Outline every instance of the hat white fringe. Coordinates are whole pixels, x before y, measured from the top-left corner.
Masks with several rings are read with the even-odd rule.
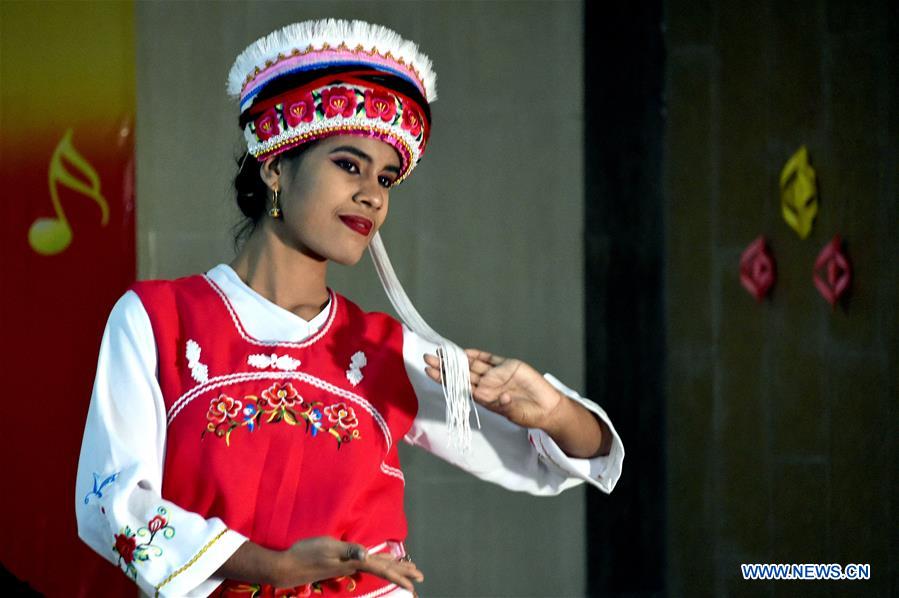
[[[236,59],[228,75],[227,90],[229,95],[239,97],[249,75],[266,67],[266,63],[278,59],[279,55],[289,55],[294,49],[304,51],[310,46],[320,50],[326,43],[331,49],[343,44],[352,49],[361,46],[367,51],[374,50],[383,57],[389,52],[394,59],[399,59],[419,73],[428,103],[437,100],[436,85],[436,76],[429,58],[421,52],[415,43],[404,39],[394,31],[385,27],[357,20],[350,21],[331,19],[324,19],[291,24],[262,37],[244,50]]]
[[[428,341],[438,345],[441,349],[442,375],[442,385],[446,406],[446,418],[449,435],[457,449],[464,453],[470,447],[471,439],[470,414],[475,401],[472,396],[468,357],[462,348],[440,335],[430,327],[415,308],[396,275],[379,234],[375,233],[369,246],[369,251],[385,292],[403,323],[414,332]],[[475,408],[476,425],[480,428],[479,416]]]

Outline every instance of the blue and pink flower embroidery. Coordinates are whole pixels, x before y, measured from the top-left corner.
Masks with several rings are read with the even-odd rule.
[[[358,428],[358,419],[353,408],[344,402],[340,402],[325,406],[321,401],[308,401],[301,396],[291,382],[276,382],[258,395],[245,395],[241,400],[222,393],[211,400],[206,416],[207,424],[202,436],[209,432],[224,440],[229,447],[231,433],[238,428],[246,427],[251,433],[263,425],[282,423],[295,427],[304,421],[307,431],[314,437],[323,432],[335,438],[338,448],[343,444],[361,437]]]

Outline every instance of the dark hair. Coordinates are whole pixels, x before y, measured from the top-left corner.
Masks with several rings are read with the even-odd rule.
[[[236,159],[238,170],[234,180],[234,185],[237,205],[244,217],[241,221],[234,226],[235,241],[235,250],[253,233],[261,220],[266,215],[269,204],[269,187],[262,179],[260,173],[261,162],[247,152]],[[299,146],[280,154],[281,159],[296,159],[317,142],[313,141]]]

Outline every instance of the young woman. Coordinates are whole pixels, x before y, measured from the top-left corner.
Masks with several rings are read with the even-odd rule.
[[[249,151],[237,175],[238,204],[248,219],[248,237],[234,261],[196,277],[136,283],[113,308],[104,336],[79,467],[75,505],[81,538],[133,578],[144,592],[157,595],[288,596],[310,595],[407,596],[424,577],[404,552],[403,478],[395,445],[401,439],[430,451],[485,480],[532,494],[555,494],[585,480],[610,493],[620,473],[624,450],[604,411],[549,376],[543,377],[527,364],[474,349],[462,352],[423,323],[394,278],[376,232],[387,217],[390,189],[410,174],[427,144],[435,78],[427,58],[391,30],[358,22],[320,21],[291,25],[254,43],[235,61],[230,80],[231,91],[241,99],[241,119]],[[405,323],[380,313],[367,313],[327,287],[327,263],[354,264],[370,249],[385,287]],[[467,429],[470,399],[481,427]]]

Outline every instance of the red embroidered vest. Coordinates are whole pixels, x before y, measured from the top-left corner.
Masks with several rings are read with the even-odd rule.
[[[132,286],[148,312],[158,350],[158,375],[167,413],[167,433],[162,494],[169,501],[207,517],[218,516],[230,527],[267,548],[282,550],[301,539],[324,535],[374,548],[388,542],[402,542],[408,531],[402,502],[404,485],[396,445],[408,431],[417,411],[417,402],[404,368],[401,325],[386,314],[366,312],[332,291],[327,321],[319,331],[302,342],[266,342],[250,337],[224,293],[206,276],[194,276],[172,281],[146,281]],[[365,574],[319,587],[329,594],[361,595],[386,590],[387,581]]]

